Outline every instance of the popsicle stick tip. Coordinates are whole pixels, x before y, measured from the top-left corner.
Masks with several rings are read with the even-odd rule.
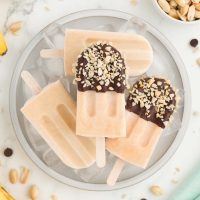
[[[121,159],[117,159],[107,179],[107,183],[109,186],[113,186],[115,185],[120,174],[123,168],[125,163]]]
[[[115,181],[108,179],[107,181],[107,185],[109,186],[113,186],[117,183]]]
[[[40,86],[30,73],[27,71],[25,70],[21,72],[21,77],[26,84],[34,94],[36,94],[40,93],[41,89],[42,90]]]
[[[25,70],[21,72],[21,77],[26,83],[26,79],[27,80],[31,77],[33,76],[27,71]]]
[[[42,49],[40,52],[40,56],[43,58],[63,58],[64,56],[64,50],[62,49]]]
[[[96,161],[97,165],[99,168],[103,168],[105,166],[106,162],[106,157],[105,152],[106,154],[105,149],[105,138],[96,138]]]
[[[102,161],[98,162],[97,161],[97,165],[100,169],[101,168],[105,167],[105,162],[104,161],[100,162]]]

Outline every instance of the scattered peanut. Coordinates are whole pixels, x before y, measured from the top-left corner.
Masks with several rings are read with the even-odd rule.
[[[160,196],[163,195],[163,191],[160,186],[154,185],[155,186],[151,186],[150,189],[151,193],[156,196]]]
[[[32,185],[29,190],[29,196],[31,200],[37,200],[39,192],[39,190],[37,186],[36,185]]]
[[[11,184],[16,184],[18,180],[18,173],[16,169],[11,169],[9,173],[9,179]]]
[[[183,21],[187,21],[189,22],[200,19],[200,0],[157,0],[157,1],[159,5],[165,13],[166,13],[173,18],[176,19]]]
[[[197,62],[198,66],[200,66],[200,58],[198,58],[196,62]]]
[[[20,178],[20,183],[25,184],[26,184],[29,178],[30,174],[30,170],[25,167],[23,167],[22,172]]]
[[[177,167],[174,169],[178,172],[180,172],[182,170],[178,167]]]
[[[172,178],[171,183],[176,184],[178,183],[178,180],[173,179]]]
[[[58,200],[57,196],[55,195],[51,195],[51,200]]]
[[[200,113],[197,111],[195,111],[191,114],[194,116],[199,116]],[[199,59],[199,61],[200,61],[200,60]]]
[[[138,2],[138,0],[131,0],[131,3],[134,7]]]
[[[8,29],[11,33],[15,35],[20,29],[21,31],[22,25],[22,21],[18,21],[13,23],[8,27]]]

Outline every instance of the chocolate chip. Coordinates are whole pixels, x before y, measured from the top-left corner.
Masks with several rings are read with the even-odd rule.
[[[196,48],[198,44],[198,40],[197,39],[193,39],[190,41],[190,45],[195,48],[195,46]]]
[[[11,157],[13,154],[13,150],[10,148],[6,148],[4,151],[4,155],[7,157]]]

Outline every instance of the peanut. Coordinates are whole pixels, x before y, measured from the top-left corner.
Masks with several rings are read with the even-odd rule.
[[[190,5],[187,16],[188,21],[193,21],[195,17],[195,7],[193,4],[191,7]]]
[[[170,7],[169,3],[165,0],[158,0],[158,2],[160,6],[163,10],[164,12],[169,13],[170,11]]]
[[[18,173],[16,169],[11,169],[9,173],[9,179],[12,184],[16,184],[18,180]]]
[[[189,21],[199,20],[200,18],[200,0],[157,0],[158,3],[164,12],[165,12],[170,16],[175,19],[181,20],[184,21]]]
[[[31,199],[32,200],[37,200],[39,192],[39,190],[37,186],[36,185],[32,185],[29,190],[29,196]]]
[[[20,177],[20,181],[22,184],[26,184],[29,178],[30,174],[30,170],[25,167],[23,167],[22,172]]]
[[[186,1],[184,0],[175,0],[178,5],[182,7],[184,7],[186,5]]]
[[[189,5],[185,5],[184,7],[180,7],[180,10],[179,11],[182,16],[184,16],[188,13],[189,7]]]
[[[151,193],[156,196],[160,196],[163,195],[164,192],[163,191],[160,186],[154,185],[155,186],[151,186],[150,189]]]

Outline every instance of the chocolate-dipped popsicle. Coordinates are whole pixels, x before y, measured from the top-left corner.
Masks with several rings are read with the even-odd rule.
[[[130,91],[127,99],[126,110],[126,120],[127,134],[126,138],[107,139],[106,144],[107,149],[113,154],[119,158],[116,162],[106,182],[110,185],[114,185],[125,163],[126,162],[144,168],[146,167],[156,146],[164,128],[166,127],[175,109],[177,104],[175,91],[171,85],[168,81],[162,78],[154,77],[147,77],[140,80],[135,83]]]
[[[126,83],[125,66],[125,62],[120,52],[111,45],[105,42],[98,42],[91,45],[82,52],[78,58],[76,69],[76,79],[78,87],[77,96],[77,116],[76,131],[77,135],[88,137],[93,137],[97,138],[96,143],[97,165],[101,167],[105,166],[105,137],[112,138],[121,137],[125,137],[126,133],[125,118],[125,107],[124,92]]]

